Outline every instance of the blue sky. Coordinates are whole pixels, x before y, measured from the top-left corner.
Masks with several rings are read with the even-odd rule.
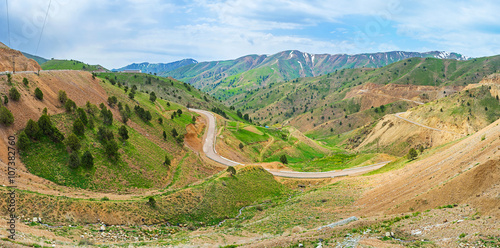
[[[48,58],[60,58],[75,59],[94,64],[101,64],[108,68],[116,68],[135,62],[169,62],[185,58],[191,58],[201,61],[231,59],[250,54],[272,54],[280,51],[294,49],[311,53],[350,54],[397,50],[421,52],[435,50],[456,52],[473,57],[500,55],[500,4],[496,1],[452,1],[346,0],[325,1],[305,0],[290,1],[286,0],[183,1],[97,0],[52,0],[41,40],[40,36],[50,0],[8,0],[8,13],[5,2],[0,3],[0,41],[16,49]],[[7,31],[7,12],[9,22],[10,32]]]

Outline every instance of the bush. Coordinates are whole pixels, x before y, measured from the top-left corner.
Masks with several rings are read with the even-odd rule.
[[[126,140],[129,139],[128,131],[125,125],[123,125],[119,128],[118,133],[122,139],[122,140]]]
[[[163,131],[163,139],[166,140],[167,136],[165,131]]]
[[[63,104],[65,104],[68,98],[66,92],[62,90],[59,90],[58,95],[58,100]]]
[[[43,114],[39,119],[37,123],[39,127],[41,133],[47,135],[52,135],[53,128],[52,123],[49,116],[45,114]]]
[[[150,196],[148,199],[148,204],[152,207],[156,207],[156,201],[153,196]]]
[[[3,97],[4,97],[4,103],[5,105],[8,104],[8,98],[5,94]]]
[[[18,134],[18,139],[17,146],[19,150],[27,150],[29,147],[31,143],[31,142],[27,135],[24,131],[21,131],[19,135]]]
[[[90,119],[88,122],[88,128],[91,130],[93,130],[95,126],[93,119]]]
[[[39,100],[43,100],[43,92],[37,87],[34,92],[35,93],[35,97]]]
[[[112,125],[113,119],[113,115],[111,111],[109,110],[104,106],[101,110],[101,115],[103,118],[103,123],[106,125]]]
[[[38,138],[40,134],[40,129],[37,123],[31,119],[29,119],[26,126],[24,131],[27,135],[29,138],[34,139],[38,139]]]
[[[69,134],[65,142],[68,147],[73,151],[78,151],[81,147],[80,141],[77,136],[73,133]]]
[[[179,144],[183,144],[184,142],[184,135],[179,135],[176,139],[176,140]]]
[[[144,121],[147,122],[151,120],[152,119],[152,115],[151,115],[150,111],[147,111],[143,108],[137,105],[134,108],[134,110],[139,117]]]
[[[414,160],[418,155],[417,151],[413,148],[411,148],[408,153],[407,156],[408,159],[410,160]]]
[[[176,129],[174,127],[172,130],[172,135],[174,138],[178,136],[178,133]]]
[[[287,156],[284,154],[280,157],[280,161],[284,164],[288,164]]]
[[[73,124],[73,131],[76,135],[81,136],[83,136],[85,131],[85,126],[81,120],[79,119],[77,119]]]
[[[77,152],[74,152],[70,154],[69,161],[69,166],[74,169],[78,168],[80,164],[80,159]]]
[[[243,149],[244,147],[245,146],[241,143],[239,143],[239,149]]]
[[[27,85],[28,87],[29,83],[28,79],[24,77],[23,79],[23,83],[26,87]]]
[[[87,150],[82,156],[81,161],[81,165],[87,168],[92,168],[94,165],[94,159],[91,153]]]
[[[21,95],[18,90],[14,87],[12,87],[9,91],[9,97],[14,101],[19,101],[21,96]]]
[[[236,173],[236,169],[232,166],[228,166],[227,170],[226,171],[232,176],[234,176]]]
[[[5,126],[10,126],[14,121],[14,117],[11,111],[4,106],[1,106],[0,109],[0,124],[7,125]]]
[[[161,126],[163,123],[163,118],[161,117],[158,118],[158,122]]]

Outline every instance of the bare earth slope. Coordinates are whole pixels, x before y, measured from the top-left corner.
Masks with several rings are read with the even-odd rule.
[[[374,184],[375,188],[367,192],[357,203],[361,208],[360,214],[393,213],[407,212],[411,209],[419,211],[447,204],[471,204],[478,208],[482,213],[500,216],[499,206],[500,202],[498,195],[500,188],[498,184],[500,159],[500,120],[497,121],[473,135],[446,149],[436,153],[429,157],[419,160],[408,165],[403,169],[391,172],[379,178]]]
[[[26,58],[20,51],[15,50],[11,49],[4,45],[5,44],[0,43],[0,72],[8,71],[12,72],[14,68],[13,60],[15,63],[15,71],[37,71],[42,69],[35,60]]]

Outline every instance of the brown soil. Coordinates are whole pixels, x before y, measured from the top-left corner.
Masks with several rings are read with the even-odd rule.
[[[5,44],[0,43],[0,72],[6,71],[10,71],[10,72],[14,71],[14,66],[13,61],[15,64],[15,71],[35,71],[42,70],[40,66],[35,60],[26,58],[20,51],[15,50],[11,49],[4,45]]]
[[[194,151],[198,153],[203,153],[203,148],[202,133],[206,126],[206,120],[202,117],[197,117],[196,122],[195,124],[190,124],[186,126],[186,129],[187,133],[184,140],[186,145],[192,149]]]

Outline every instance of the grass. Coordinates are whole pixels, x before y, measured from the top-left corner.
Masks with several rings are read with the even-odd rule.
[[[116,160],[108,157],[97,138],[97,128],[94,130],[86,130],[84,136],[80,138],[82,146],[80,150],[80,155],[87,149],[93,154],[95,166],[91,169],[81,168],[73,169],[68,166],[69,156],[65,145],[61,143],[55,144],[47,138],[43,138],[39,141],[34,143],[30,149],[21,153],[21,157],[30,172],[61,185],[97,190],[125,190],[129,188],[150,188],[163,186],[170,170],[162,165],[165,151],[133,129],[128,128],[130,139],[124,142],[118,142],[121,150],[120,158]],[[73,123],[74,115],[64,113],[52,117],[52,121],[59,124],[61,130],[67,129],[63,124]],[[111,129],[117,137],[117,131],[120,124],[115,121]],[[102,124],[96,121],[97,126]]]
[[[376,156],[376,154],[354,154],[338,153],[333,155],[305,162],[291,163],[287,166],[297,171],[312,172],[320,172],[336,170],[341,170],[356,167],[362,165],[368,165],[376,162],[373,160]]]
[[[103,69],[103,67],[99,65],[92,65],[86,64],[82,62],[74,60],[62,60],[52,59],[54,60],[49,60],[42,64],[41,65],[42,69],[45,70],[79,70],[94,71],[98,70]]]

